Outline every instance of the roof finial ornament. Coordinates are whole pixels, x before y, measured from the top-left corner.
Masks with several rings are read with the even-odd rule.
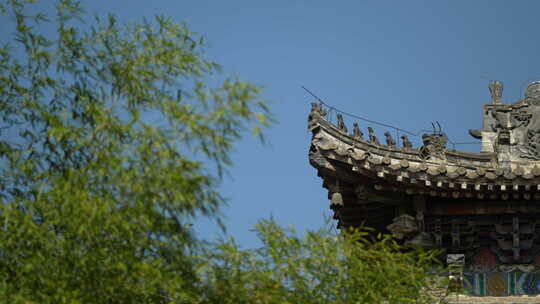
[[[396,146],[396,142],[394,140],[391,136],[390,132],[386,131],[384,134],[386,138],[386,142],[388,146],[392,146],[390,147]]]
[[[491,81],[489,85],[490,95],[491,93],[491,99],[493,104],[502,104],[503,83],[499,81]]]
[[[343,120],[343,116],[341,114],[337,114],[337,125],[338,129],[346,133],[348,132],[347,128]]]
[[[318,104],[316,103],[311,103],[311,110],[312,112],[316,112],[320,114],[322,116],[326,116],[327,112],[324,108],[324,106],[322,102]]]
[[[370,142],[377,144],[379,144],[378,138],[376,136],[373,129],[370,127],[368,127],[369,137]]]
[[[354,138],[359,139],[363,138],[363,132],[361,131],[359,126],[357,122],[353,123],[353,134]]]

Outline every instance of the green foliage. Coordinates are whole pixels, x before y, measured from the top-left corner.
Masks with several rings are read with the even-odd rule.
[[[373,239],[366,230],[337,234],[328,229],[309,232],[302,238],[292,229],[284,229],[272,221],[262,221],[255,227],[263,246],[256,250],[241,250],[232,240],[220,243],[202,259],[207,262],[200,269],[202,274],[205,293],[200,303],[390,303],[440,303],[444,301],[445,289],[439,290],[443,282],[438,282],[436,257],[437,252],[433,251],[412,250],[406,251],[388,236],[383,236]]]
[[[222,173],[230,163],[229,155],[234,143],[247,128],[258,134],[269,122],[267,105],[259,96],[260,88],[235,78],[226,80],[215,88],[207,87],[209,77],[220,69],[218,65],[203,58],[204,42],[183,24],[161,17],[139,23],[120,25],[112,15],[82,24],[85,13],[76,1],[64,0],[57,3],[54,15],[32,14],[27,1],[7,1],[1,6],[13,22],[14,43],[0,47],[0,294],[0,298],[9,303],[137,303],[173,301],[188,301],[195,296],[195,281],[191,252],[198,244],[189,228],[195,215],[214,216],[224,201],[216,189]],[[52,36],[39,33],[44,24],[56,30]]]

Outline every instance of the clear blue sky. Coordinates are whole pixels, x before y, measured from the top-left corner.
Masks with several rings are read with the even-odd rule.
[[[497,0],[453,1],[306,1],[214,1],[198,0],[176,1],[110,0],[83,1],[87,10],[103,14],[110,12],[117,14],[121,20],[132,21],[163,13],[176,20],[187,22],[192,30],[203,35],[209,43],[208,57],[223,65],[225,73],[239,75],[244,79],[265,86],[264,97],[274,101],[272,109],[279,123],[267,132],[269,146],[264,146],[248,135],[236,148],[231,176],[222,185],[223,194],[230,199],[229,206],[223,209],[228,230],[244,247],[258,246],[257,238],[250,230],[257,220],[271,216],[284,225],[294,224],[299,231],[320,227],[324,223],[323,213],[330,214],[326,191],[321,186],[322,182],[308,162],[310,135],[306,129],[310,98],[299,86],[304,85],[339,109],[414,131],[429,128],[432,121],[439,121],[450,138],[457,142],[473,141],[466,129],[481,127],[481,105],[489,102],[488,82],[495,79],[504,81],[504,101],[514,101],[522,96],[523,88],[529,80],[540,80],[540,34],[540,1],[501,1]],[[195,225],[200,237],[211,238],[219,233],[217,227],[206,220]],[[478,151],[479,147],[475,145],[459,147],[469,151]],[[384,130],[376,128],[381,138]],[[350,127],[353,121],[345,120]]]

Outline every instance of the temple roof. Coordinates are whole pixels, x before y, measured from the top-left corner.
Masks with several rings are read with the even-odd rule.
[[[357,186],[385,192],[403,192],[410,195],[426,195],[453,198],[475,198],[540,200],[540,82],[531,83],[526,91],[525,98],[511,104],[501,104],[502,84],[494,81],[490,85],[492,104],[484,106],[483,128],[479,130],[470,130],[471,135],[482,140],[482,151],[478,153],[465,152],[446,148],[447,138],[440,130],[422,136],[422,146],[414,148],[404,134],[397,140],[403,144],[399,147],[389,131],[385,133],[385,144],[381,144],[372,128],[368,128],[369,135],[366,139],[358,124],[354,124],[352,135],[349,132],[342,115],[338,114],[336,124],[330,123],[330,118],[322,104],[313,104],[309,119],[308,129],[313,133],[310,152],[310,163],[319,170],[319,175],[331,177]]]

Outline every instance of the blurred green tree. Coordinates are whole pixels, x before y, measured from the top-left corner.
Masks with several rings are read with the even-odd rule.
[[[267,104],[260,96],[260,87],[232,77],[215,87],[208,87],[210,77],[220,70],[219,65],[204,58],[204,40],[189,30],[187,26],[164,17],[132,24],[119,24],[113,15],[88,22],[79,2],[69,0],[57,1],[53,14],[33,13],[32,1],[8,0],[0,3],[6,22],[1,27],[13,30],[14,39],[0,48],[0,283],[1,299],[9,303],[158,303],[172,299],[179,302],[190,302],[196,295],[194,285],[196,281],[191,255],[197,243],[189,226],[196,215],[215,216],[224,202],[216,189],[223,172],[231,164],[229,156],[234,143],[249,128],[258,136],[269,121]]]
[[[207,252],[199,269],[204,292],[201,303],[255,303],[259,304],[282,303],[311,303],[315,304],[332,303],[339,304],[378,303],[396,304],[411,303],[445,303],[447,296],[447,280],[438,275],[444,270],[437,262],[438,251],[424,251],[420,249],[406,249],[399,245],[388,235],[374,237],[368,229],[348,231],[338,234],[328,226],[316,231],[309,231],[302,237],[291,228],[285,229],[272,220],[263,220],[257,224],[255,230],[263,244],[260,248],[252,250],[243,250],[232,239],[221,242]]]

